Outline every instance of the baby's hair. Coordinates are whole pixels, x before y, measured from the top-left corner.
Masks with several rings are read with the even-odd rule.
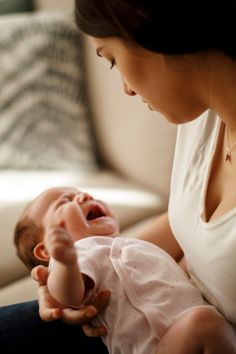
[[[31,269],[38,265],[43,265],[48,266],[48,262],[37,259],[34,255],[34,249],[37,244],[42,240],[44,231],[42,226],[38,225],[32,220],[27,216],[23,216],[18,222],[15,227],[14,236],[14,243],[16,247],[16,253],[17,255],[25,265],[28,269],[33,270]]]

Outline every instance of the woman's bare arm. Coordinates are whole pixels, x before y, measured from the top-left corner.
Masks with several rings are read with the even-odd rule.
[[[157,217],[153,222],[148,224],[141,230],[137,236],[139,238],[152,243],[158,246],[164,250],[174,258],[178,263],[183,256],[183,252],[175,238],[170,227],[168,216],[167,212]]]

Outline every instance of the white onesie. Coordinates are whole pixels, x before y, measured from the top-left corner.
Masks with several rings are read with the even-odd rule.
[[[80,240],[75,243],[78,253],[78,260],[81,271],[92,279],[95,285],[93,291],[102,288],[108,288],[111,292],[111,298],[109,304],[102,315],[93,324],[104,324],[108,330],[108,334],[103,339],[108,348],[110,354],[154,354],[159,340],[171,324],[185,311],[194,306],[204,306],[204,301],[199,292],[191,283],[185,273],[167,253],[150,243],[134,238],[93,236]]]

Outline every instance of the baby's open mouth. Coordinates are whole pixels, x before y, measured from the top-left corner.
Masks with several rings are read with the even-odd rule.
[[[86,219],[90,221],[91,220],[92,220],[105,216],[105,214],[101,207],[98,205],[92,205],[90,208],[90,209],[87,215]]]

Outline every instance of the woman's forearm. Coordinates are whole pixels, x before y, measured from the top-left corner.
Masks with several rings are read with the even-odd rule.
[[[182,250],[179,245],[174,236],[170,227],[168,216],[167,212],[157,217],[153,222],[151,222],[142,229],[137,236],[139,238],[152,243],[160,247],[168,253],[178,262],[182,258],[183,254]]]

